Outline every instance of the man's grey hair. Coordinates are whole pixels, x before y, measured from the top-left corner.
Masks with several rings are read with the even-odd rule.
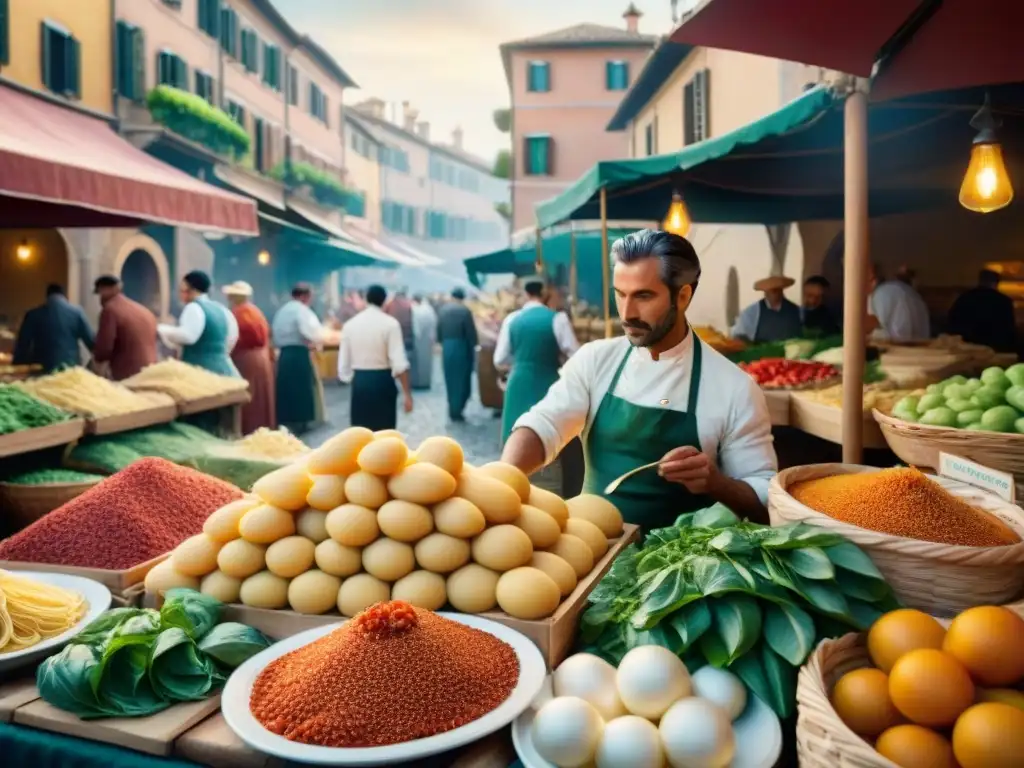
[[[691,243],[684,237],[664,231],[651,229],[644,229],[629,234],[615,241],[612,245],[611,252],[613,259],[624,264],[630,264],[646,258],[655,258],[659,260],[661,278],[674,297],[684,285],[690,285],[696,290],[701,272],[701,268],[698,256]]]

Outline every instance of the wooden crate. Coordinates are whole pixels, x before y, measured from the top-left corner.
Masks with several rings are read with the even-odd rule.
[[[623,535],[610,543],[609,550],[588,575],[579,581],[575,590],[560,605],[552,617],[531,621],[519,620],[499,611],[485,612],[482,616],[520,632],[534,642],[542,652],[549,667],[554,668],[569,652],[577,630],[579,616],[586,607],[587,597],[610,567],[616,556],[639,536],[639,526],[626,525]],[[310,616],[287,610],[260,609],[242,605],[233,604],[225,606],[223,620],[244,623],[257,629],[274,639],[282,639],[310,629],[345,620],[338,613]],[[147,591],[143,604],[147,607],[158,608],[160,600]]]
[[[251,397],[247,389],[244,389],[192,400],[181,401],[178,407],[180,415],[190,415],[235,405],[241,405],[250,402]]]
[[[178,413],[178,406],[172,402],[167,404],[128,413],[88,419],[86,430],[87,434],[96,435],[112,434],[169,422],[175,419]]]
[[[76,715],[54,707],[39,697],[14,709],[13,723],[65,735],[100,742],[159,756],[172,755],[175,741],[188,730],[219,710],[221,698],[218,694],[203,701],[178,703],[161,712],[146,717],[128,718],[109,718],[85,721]]]
[[[764,390],[765,399],[768,406],[772,426],[786,426],[790,425],[790,407],[791,393],[788,391],[776,391]]]
[[[794,394],[790,403],[790,425],[819,438],[842,445],[842,409],[812,401]],[[864,415],[863,447],[867,449],[885,449],[888,445],[878,425],[869,413]]]
[[[132,588],[143,583],[149,571],[168,557],[171,553],[167,553],[137,565],[130,569],[118,571],[43,563],[37,563],[21,561],[8,561],[0,560],[0,569],[16,571],[32,571],[48,573],[59,573],[91,579],[106,585],[114,597],[125,598],[131,594]]]
[[[67,444],[76,441],[84,434],[86,426],[85,419],[76,418],[61,423],[0,435],[0,457],[16,455]]]

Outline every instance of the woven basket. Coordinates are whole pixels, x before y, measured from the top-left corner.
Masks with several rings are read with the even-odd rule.
[[[952,616],[969,607],[985,604],[1008,604],[1020,598],[1024,589],[1024,543],[995,547],[956,546],[889,535],[851,525],[811,509],[790,496],[786,489],[796,482],[841,474],[880,471],[876,468],[843,464],[821,464],[795,467],[782,471],[771,481],[769,491],[769,514],[773,527],[795,522],[806,522],[838,533],[859,546],[873,560],[903,604],[939,616]],[[1024,539],[1024,515],[1020,508],[966,484],[940,477],[932,479],[954,495],[975,507],[988,513]]]
[[[0,504],[6,529],[13,532],[26,527],[50,512],[75,498],[99,482],[99,478],[91,481],[71,483],[60,483],[40,485],[26,485],[6,483],[0,483]]]
[[[874,750],[873,746],[846,726],[835,712],[830,701],[831,692],[836,682],[846,673],[855,669],[872,666],[866,646],[866,633],[851,633],[840,638],[822,641],[800,670],[797,689],[798,718],[796,732],[798,758],[801,768],[900,768]],[[1024,615],[1024,602],[1007,606],[1019,614]],[[948,621],[940,619],[942,623],[948,625]]]
[[[939,463],[939,453],[944,452],[977,462],[993,469],[1016,474],[1024,474],[1024,434],[990,432],[924,425],[906,422],[876,410],[872,413],[892,451],[905,463],[921,467],[937,468]]]

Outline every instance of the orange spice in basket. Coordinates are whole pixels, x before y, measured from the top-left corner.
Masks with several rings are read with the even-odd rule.
[[[896,468],[875,472],[837,475],[798,482],[788,488],[789,494],[804,505],[842,522],[886,534],[951,545],[982,547],[1004,546],[1019,543],[1021,538],[995,518],[954,496],[916,469]]]

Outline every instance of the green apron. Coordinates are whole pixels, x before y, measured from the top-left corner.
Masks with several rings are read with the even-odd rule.
[[[509,337],[513,358],[513,365],[504,396],[502,416],[502,443],[507,440],[516,421],[544,398],[550,387],[559,378],[560,358],[561,352],[554,331],[555,311],[543,306],[535,306],[524,310],[515,318],[509,329]]]
[[[240,375],[231,359],[226,344],[228,328],[227,310],[204,296],[195,300],[195,304],[201,309],[205,316],[205,324],[203,332],[194,344],[185,346],[181,356],[182,361],[205,369],[214,373],[239,379]]]
[[[695,336],[690,386],[686,412],[635,405],[613,394],[632,350],[631,346],[622,359],[584,440],[586,466],[583,493],[605,496],[604,490],[609,483],[632,469],[657,461],[673,449],[689,445],[701,451],[696,415],[702,368],[702,344]],[[691,494],[683,485],[667,481],[652,469],[630,477],[608,498],[621,512],[626,522],[640,525],[645,531],[670,525],[680,514],[700,509],[713,503],[707,496]]]

